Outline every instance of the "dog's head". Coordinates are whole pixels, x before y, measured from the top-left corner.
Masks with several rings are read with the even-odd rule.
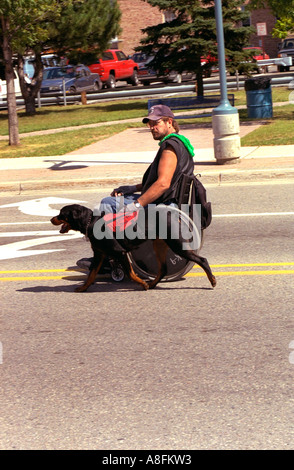
[[[65,206],[61,209],[59,214],[51,219],[51,223],[56,226],[61,225],[60,233],[66,233],[70,230],[81,231],[79,232],[85,233],[87,226],[89,223],[90,217],[94,214],[91,210],[83,206],[75,204]]]

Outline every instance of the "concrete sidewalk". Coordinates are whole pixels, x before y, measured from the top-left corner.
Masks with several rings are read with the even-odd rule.
[[[0,190],[5,191],[15,191],[52,189],[93,188],[111,188],[119,184],[140,182],[144,172],[156,154],[158,147],[158,142],[154,141],[147,128],[133,128],[68,154],[60,156],[0,159]],[[223,165],[219,165],[214,157],[213,142],[213,133],[210,125],[205,126],[196,124],[181,126],[181,133],[189,138],[195,149],[195,173],[200,173],[204,184],[229,182],[256,181],[283,178],[289,178],[294,176],[294,145],[288,146],[279,146],[241,147],[241,158],[236,162]],[[240,136],[242,137],[259,127],[262,123],[247,123],[240,125]]]

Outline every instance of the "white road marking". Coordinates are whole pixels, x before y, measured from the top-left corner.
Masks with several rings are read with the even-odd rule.
[[[0,223],[0,226],[10,226],[27,225],[34,225],[50,223],[50,220],[46,221],[39,221],[21,222],[8,222]]]
[[[38,250],[27,250],[27,248],[35,246],[42,245],[49,243],[56,242],[83,237],[83,235],[79,233],[73,233],[65,235],[60,234],[55,236],[45,237],[40,238],[21,241],[8,244],[4,245],[0,247],[0,260],[23,257],[42,254],[49,253],[57,251],[63,251],[66,249]]]
[[[263,212],[261,213],[253,213],[235,214],[237,213],[229,214],[213,214],[213,218],[232,217],[254,217],[273,216],[277,216],[294,215],[294,212]]]
[[[234,213],[230,214],[213,214],[213,218],[218,218],[239,217],[252,217],[273,216],[283,216],[294,215],[294,212],[264,212],[260,213],[250,213],[238,214]],[[50,220],[46,221],[33,221],[27,222],[27,221],[0,223],[0,226],[27,225],[31,225],[46,224],[46,223],[50,224]],[[0,206],[0,208],[2,207],[4,206]]]
[[[53,216],[58,214],[59,210],[51,208],[49,204],[62,204],[66,203],[70,204],[79,203],[85,201],[79,201],[65,198],[51,197],[42,198],[33,200],[29,200],[8,204],[0,206],[0,208],[17,207],[22,213],[37,216]]]
[[[1,232],[0,235],[1,238],[10,237],[18,237],[37,236],[48,236],[55,235],[59,233],[59,231],[53,230],[49,231],[36,231],[16,232]]]
[[[61,234],[54,230],[48,230],[40,231],[36,230],[34,231],[4,232],[0,233],[0,238],[19,237],[41,237],[41,238],[26,240],[7,244],[0,247],[0,260],[29,256],[59,251],[63,251],[65,249],[39,250],[28,250],[27,248],[44,244],[78,238],[83,238],[82,234],[75,232],[71,232],[67,234]],[[59,212],[51,207],[50,204],[79,203],[79,201],[63,198],[48,197],[44,198],[4,205],[0,208],[12,207],[16,207],[23,213],[37,216],[41,215],[47,217],[55,215]],[[271,212],[249,213],[235,214],[237,213],[225,214],[213,214],[213,218],[246,217],[288,216],[294,215],[293,211],[285,212]],[[19,226],[45,224],[50,224],[50,220],[45,221],[13,222],[1,223],[0,226],[8,227],[9,226]]]

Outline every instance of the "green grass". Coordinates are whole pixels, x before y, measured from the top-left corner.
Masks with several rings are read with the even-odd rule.
[[[117,124],[112,126],[104,126],[88,129],[79,129],[79,131],[68,131],[47,135],[25,137],[21,139],[21,145],[10,147],[6,141],[0,141],[0,152],[1,158],[14,158],[23,157],[46,156],[62,155],[111,136],[131,127],[131,124]]]
[[[272,98],[273,102],[277,103],[280,102],[288,102],[289,98],[290,92],[287,87],[273,87],[272,90]],[[243,90],[235,91],[235,90],[231,92],[234,94],[235,98],[235,106],[246,105],[246,92]],[[230,93],[230,90],[228,90],[228,93]]]
[[[120,101],[97,104],[90,104],[86,106],[76,105],[60,106],[56,106],[37,108],[36,116],[26,116],[24,111],[18,111],[19,131],[21,133],[66,127],[114,121],[119,120],[135,118],[139,118],[146,113],[147,107],[147,100],[129,100],[127,101]],[[8,123],[7,110],[0,112],[0,135],[8,135]]]
[[[38,109],[35,116],[26,116],[22,110],[18,112],[20,133],[99,123],[116,121],[134,118],[140,118],[147,112],[147,99],[132,99],[134,100],[110,101],[112,102],[90,104],[86,106],[76,105],[44,107]],[[140,120],[136,123],[126,123],[109,125],[86,129],[81,129],[46,135],[21,137],[21,145],[16,147],[10,147],[7,140],[0,141],[0,158],[12,158],[28,156],[40,156],[61,155],[106,138],[131,127],[138,127],[142,125]],[[294,144],[294,128],[293,123],[294,109],[292,105],[274,107],[274,117],[267,124],[252,132],[241,140],[242,145],[246,146],[267,145],[281,145]],[[289,101],[290,92],[286,87],[272,88],[273,103]],[[1,111],[0,116],[0,135],[4,136],[8,135],[8,120],[7,111]],[[244,90],[233,92],[235,96],[235,106],[246,105],[246,94]],[[240,121],[248,120],[247,109],[239,110]],[[211,122],[211,118],[196,119],[197,124]],[[178,122],[181,123],[196,123],[192,119]]]
[[[294,105],[285,105],[287,106],[275,107],[273,112],[274,116],[273,119],[268,120],[268,122],[241,139],[241,145],[246,146],[250,146],[293,145],[294,143]],[[242,120],[242,116],[248,111],[242,109],[240,112],[240,120]]]

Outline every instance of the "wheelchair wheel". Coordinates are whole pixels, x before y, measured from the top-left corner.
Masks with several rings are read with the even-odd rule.
[[[111,275],[112,279],[116,282],[120,282],[123,281],[124,277],[125,277],[125,273],[124,273],[123,269],[117,268],[119,269],[113,270],[111,271]]]
[[[155,254],[153,250],[153,240],[148,240],[128,255],[134,270],[141,278],[151,280],[155,278],[158,271],[158,266]],[[171,281],[180,279],[191,270],[194,265],[194,262],[185,259],[176,254],[170,249],[168,250],[166,259],[167,265],[167,274],[163,279]],[[177,212],[181,220],[181,223],[186,225],[186,227],[192,235],[193,239],[196,240],[196,246],[199,248],[195,250],[198,254],[202,245],[202,231],[199,231],[194,223],[187,214],[175,208],[171,209]],[[166,205],[163,210],[166,210]]]
[[[142,245],[139,249],[128,255],[131,263],[136,274],[143,279],[151,280],[155,278],[158,270],[157,260],[153,251],[153,242],[148,240],[147,242]],[[169,249],[167,255],[167,275],[163,278],[166,280],[177,280],[181,278],[192,269],[194,263],[186,260],[179,256]]]
[[[111,269],[111,278],[116,282],[120,282],[124,280],[125,274],[123,267],[118,263],[112,260],[110,261]]]

